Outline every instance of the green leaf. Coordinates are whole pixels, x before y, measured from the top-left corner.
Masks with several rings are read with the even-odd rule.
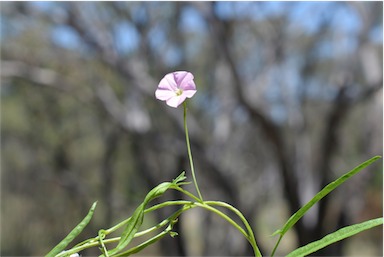
[[[304,214],[315,204],[343,183],[348,179],[362,170],[374,162],[381,158],[380,156],[376,156],[359,165],[350,171],[334,181],[329,184],[325,187],[318,193],[306,204],[295,213],[291,216],[282,229],[275,232],[273,235],[280,234],[283,236]]]
[[[144,200],[136,210],[127,224],[118,243],[116,247],[108,252],[109,255],[113,255],[116,254],[125,248],[131,241],[134,237],[143,222],[144,216],[144,211],[148,203],[154,199],[162,195],[170,188],[178,186],[186,178],[183,172],[175,179],[171,182],[164,182],[160,184],[151,190],[146,196]]]
[[[185,172],[184,170],[179,176],[172,181],[173,184],[178,184],[186,179]]]
[[[117,253],[123,249],[128,245],[135,235],[142,224],[143,223],[144,213],[144,209],[145,207],[143,202],[135,211],[126,226],[122,234],[118,244],[115,248],[109,251],[108,250],[108,255],[113,255]]]
[[[297,257],[306,256],[319,250],[329,245],[341,240],[352,236],[356,234],[374,227],[383,224],[383,218],[377,218],[357,224],[345,227],[340,229],[335,232],[328,235],[317,241],[310,243],[295,250],[288,254],[287,257]]]
[[[58,254],[64,250],[68,245],[70,243],[74,240],[73,239],[77,237],[89,223],[92,217],[97,204],[97,201],[93,203],[93,204],[85,218],[70,232],[64,239],[47,254],[46,257],[52,257]]]
[[[143,203],[146,205],[152,200],[158,197],[159,197],[165,193],[165,191],[169,189],[173,184],[174,183],[168,182],[163,182],[151,190],[146,196]]]

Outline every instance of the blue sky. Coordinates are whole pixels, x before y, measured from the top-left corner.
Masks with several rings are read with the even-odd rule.
[[[215,10],[222,19],[241,19],[245,17],[250,19],[259,20],[267,19],[288,11],[292,26],[302,29],[308,33],[313,33],[318,29],[322,18],[327,17],[331,20],[330,24],[335,30],[339,30],[347,33],[356,33],[361,26],[359,18],[354,11],[343,3],[335,4],[335,2],[220,2]],[[134,27],[127,22],[123,22],[115,28],[116,39],[118,50],[125,52],[133,51],[139,46],[140,40],[139,34]],[[64,26],[57,26],[52,32],[52,40],[57,44],[63,47],[70,48],[78,48],[80,42],[76,34],[71,28]],[[192,8],[186,8],[182,15],[182,21],[181,25],[185,30],[193,32],[203,32],[206,30],[204,22],[197,11]],[[50,13],[57,3],[53,2],[30,2],[30,4],[39,9]],[[377,42],[382,42],[382,27],[375,30],[371,33],[372,38]],[[152,34],[156,43],[166,40],[165,36],[158,32],[153,28]]]
[[[355,10],[343,2],[218,2],[215,11],[222,20],[231,19],[253,21],[258,22],[287,13],[287,34],[297,35],[301,33],[308,34],[316,33],[322,22],[327,21],[335,37],[342,35],[342,40],[337,41],[339,45],[338,51],[345,55],[353,53],[357,43],[356,36],[362,24]],[[199,12],[192,5],[182,9],[180,27],[184,32],[194,35],[187,45],[187,52],[191,55],[200,51],[201,36],[210,32]],[[168,36],[163,29],[168,22],[158,22],[149,29],[149,42],[151,47],[158,51],[164,51],[162,55],[164,62],[170,66],[177,66],[182,57],[180,49],[176,45],[169,46]],[[119,54],[132,54],[140,45],[141,39],[136,27],[127,20],[119,22],[111,31],[114,36],[115,47]],[[61,47],[82,52],[87,50],[76,33],[71,27],[64,25],[57,25],[50,32],[49,37],[53,43]],[[49,13],[56,12],[60,14],[60,9],[64,2],[29,2],[28,4],[41,11]],[[331,39],[327,38],[320,43],[318,58],[326,58],[333,54]],[[284,68],[285,72],[290,72],[290,82],[286,85],[297,85],[296,70],[299,63],[288,63]],[[373,41],[382,44],[383,40],[382,24],[370,32]],[[136,3],[132,12],[132,18],[137,21],[146,19],[145,12],[140,9],[140,5]],[[270,87],[268,98],[272,102],[280,102],[279,87]],[[271,109],[273,116],[277,119],[282,119],[284,110],[275,104],[276,109]],[[252,67],[245,60],[241,65]],[[25,24],[25,29],[28,29],[29,24]],[[94,14],[87,9],[86,13]],[[252,75],[252,69],[247,73]],[[313,92],[318,98],[318,92]],[[82,4],[96,4],[91,2]],[[168,8],[173,3],[168,3]],[[251,57],[254,64],[255,58]]]

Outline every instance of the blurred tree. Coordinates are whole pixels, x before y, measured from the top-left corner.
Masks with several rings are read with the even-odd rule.
[[[202,193],[206,198],[226,201],[238,207],[252,223],[264,254],[271,249],[273,242],[268,236],[281,226],[286,219],[322,187],[357,164],[374,155],[382,153],[382,92],[382,2],[325,3],[235,2],[77,2],[1,2],[1,16],[2,182],[1,216],[2,220],[1,255],[41,255],[58,242],[81,218],[95,199],[100,201],[95,220],[82,237],[96,234],[98,229],[112,225],[131,213],[149,189],[163,181],[172,179],[188,166],[184,141],[181,110],[174,110],[153,99],[156,85],[165,74],[174,70],[188,70],[194,73],[199,92],[190,102],[189,120],[192,146]],[[297,225],[278,254],[319,238],[341,226],[382,215],[382,175],[377,164],[375,171],[362,174],[332,196],[325,199]],[[252,255],[251,249],[238,233],[215,217],[199,212],[190,212],[188,220],[180,219],[181,237],[165,239],[143,254],[162,255]],[[318,253],[326,256],[348,254],[352,251],[367,255],[382,255],[382,234],[372,231],[360,236],[369,249],[356,249],[341,242]],[[203,238],[185,242],[185,238],[192,237],[191,224],[200,224]],[[161,212],[149,219],[161,220],[166,213]]]

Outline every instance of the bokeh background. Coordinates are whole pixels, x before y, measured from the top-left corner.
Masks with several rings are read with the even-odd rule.
[[[94,218],[79,239],[84,239],[96,235],[99,229],[109,227],[129,216],[151,188],[162,182],[172,180],[184,169],[191,180],[182,126],[182,108],[174,109],[153,98],[158,83],[165,74],[177,70],[188,70],[194,74],[198,92],[189,102],[188,122],[198,181],[205,199],[226,201],[241,210],[253,226],[262,252],[268,256],[276,240],[271,234],[282,226],[288,217],[325,185],[358,164],[376,155],[382,155],[383,129],[383,2],[1,2],[1,255],[43,255],[62,239],[85,215],[94,201],[99,200]],[[342,226],[382,216],[382,161],[371,166],[327,197],[300,221],[283,241],[277,254],[283,255],[298,246],[320,238]],[[168,237],[144,251],[143,255],[181,256],[186,255],[252,255],[251,248],[236,230],[216,216],[201,210],[194,209],[182,216],[176,228],[180,235],[175,238]],[[320,251],[315,255],[382,256],[382,227],[363,233]],[[165,218],[166,210],[147,216],[144,224],[149,226]],[[174,192],[165,196],[174,199],[182,197]],[[97,255],[98,251],[86,251],[82,255]]]

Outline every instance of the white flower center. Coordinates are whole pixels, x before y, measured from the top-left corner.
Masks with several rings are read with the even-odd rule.
[[[183,92],[183,90],[179,89],[177,89],[175,93],[176,93],[176,96],[180,96]]]

